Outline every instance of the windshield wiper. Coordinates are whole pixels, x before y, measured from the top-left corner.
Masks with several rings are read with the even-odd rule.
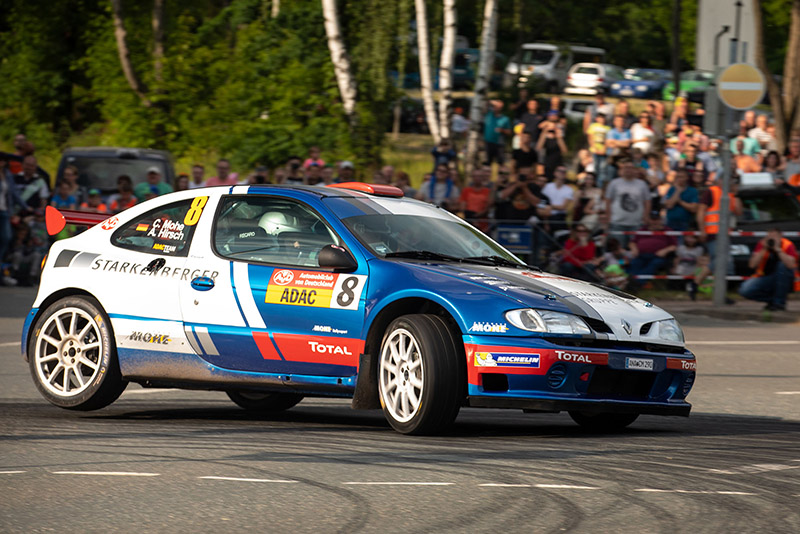
[[[534,270],[541,271],[539,267],[528,265],[518,263],[498,255],[491,255],[487,256],[479,256],[467,257],[460,259],[464,262],[476,263],[510,267],[530,269]]]
[[[385,254],[384,258],[402,258],[426,260],[442,261],[461,262],[462,258],[447,255],[425,250],[409,250],[405,251],[393,252]]]

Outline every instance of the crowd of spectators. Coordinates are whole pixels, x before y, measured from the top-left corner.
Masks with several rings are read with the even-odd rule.
[[[223,158],[216,163],[216,175],[207,177],[203,164],[192,165],[190,174],[180,174],[172,186],[164,181],[157,166],[149,169],[144,180],[117,176],[117,193],[106,198],[96,189],[85,190],[78,183],[78,168],[68,166],[52,192],[48,180],[39,175],[32,144],[21,134],[14,139],[15,159],[0,159],[0,260],[4,261],[3,284],[36,283],[39,265],[50,243],[43,224],[45,205],[112,214],[169,191],[220,185],[296,184],[321,185],[358,180],[398,186],[406,196],[429,202],[462,216],[488,234],[501,224],[532,225],[534,237],[528,260],[572,277],[601,282],[620,288],[635,288],[637,275],[668,273],[694,277],[687,286],[692,295],[701,289],[714,261],[714,238],[718,230],[721,168],[720,140],[703,134],[701,115],[692,112],[686,99],[678,98],[669,114],[662,102],[648,101],[635,116],[624,98],[612,103],[599,93],[579,124],[568,125],[559,96],[542,101],[524,95],[507,110],[503,101],[491,100],[482,123],[482,161],[465,179],[460,133],[432,148],[431,172],[416,178],[387,164],[368,177],[350,161],[325,162],[318,147],[310,147],[305,157],[293,156],[275,169],[259,166],[245,176],[231,171],[231,162]],[[794,132],[785,154],[778,153],[774,129],[767,115],[745,112],[738,135],[729,141],[736,173],[769,172],[776,187],[800,188],[800,132]],[[698,231],[698,236],[632,235],[641,229]],[[741,215],[741,203],[732,195],[732,213]],[[57,238],[71,235],[69,227]],[[567,136],[568,128],[581,133]]]

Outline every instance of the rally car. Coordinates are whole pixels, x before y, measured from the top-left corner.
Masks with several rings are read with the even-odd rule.
[[[605,430],[624,427],[643,414],[688,416],[691,406],[685,399],[695,380],[696,364],[675,318],[652,304],[615,290],[551,274],[530,267],[475,228],[441,208],[403,197],[401,190],[388,186],[353,183],[324,187],[292,186],[233,186],[177,192],[150,200],[111,217],[68,212],[66,223],[98,223],[76,237],[55,242],[45,260],[39,292],[23,326],[22,349],[39,392],[60,408],[96,410],[116,400],[130,381],[146,387],[182,387],[224,391],[238,405],[248,410],[271,411],[290,409],[305,396],[351,397],[353,408],[381,408],[391,426],[401,433],[437,433],[453,422],[461,406],[511,408],[534,412],[567,412],[582,426]],[[51,208],[47,223],[55,233],[66,222],[63,216]]]

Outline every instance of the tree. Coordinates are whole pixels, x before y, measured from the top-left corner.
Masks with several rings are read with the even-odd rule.
[[[437,117],[434,104],[432,88],[429,43],[427,16],[425,0],[415,0],[417,31],[418,53],[420,74],[421,90],[426,119],[431,134],[435,144],[439,143],[441,139]]]
[[[755,32],[755,49],[754,53],[757,65],[764,75],[766,82],[775,121],[777,142],[779,152],[784,152],[792,131],[800,129],[800,0],[793,0],[791,8],[791,20],[784,64],[782,90],[775,79],[768,65],[764,42],[764,29],[762,5],[760,0],[753,0],[753,8]]]
[[[457,17],[455,4],[455,0],[444,0],[443,9],[444,30],[441,57],[439,64],[439,88],[441,93],[439,103],[439,131],[441,138],[446,140],[450,138],[450,125],[452,118],[452,77],[455,52],[455,46]]]
[[[325,22],[325,29],[332,62],[334,69],[345,112],[351,122],[355,119],[354,115],[357,93],[356,83],[352,74],[350,62],[341,34],[336,4],[336,0],[322,0],[322,5]]]
[[[134,93],[138,96],[145,107],[150,107],[152,104],[148,96],[148,90],[137,72],[134,68],[131,60],[127,37],[127,32],[125,26],[125,21],[122,9],[122,0],[111,0],[113,16],[114,30],[120,64],[127,81]]]
[[[480,57],[474,95],[472,100],[470,112],[470,125],[466,153],[466,159],[467,173],[469,174],[477,161],[479,139],[481,131],[480,127],[485,106],[485,101],[488,90],[491,67],[494,63],[497,32],[498,6],[496,0],[486,0],[485,4],[481,40]]]

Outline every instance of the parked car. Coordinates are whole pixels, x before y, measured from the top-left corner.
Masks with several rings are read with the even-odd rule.
[[[78,168],[78,184],[89,189],[94,188],[99,189],[103,197],[117,192],[117,178],[121,175],[127,175],[131,178],[133,186],[145,181],[148,169],[152,167],[158,168],[164,181],[170,184],[174,182],[175,174],[172,158],[169,152],[163,150],[115,147],[75,147],[64,150],[57,171],[57,180],[61,180],[65,168],[70,165]]]
[[[233,402],[249,411],[272,412],[289,409],[307,396],[353,397],[354,408],[381,408],[390,425],[402,434],[438,433],[452,424],[461,406],[523,409],[538,412],[568,411],[579,425],[607,431],[627,426],[641,414],[689,416],[691,405],[685,400],[695,380],[696,358],[686,347],[682,329],[672,315],[648,302],[613,289],[543,272],[527,265],[476,228],[437,206],[408,198],[396,187],[361,183],[327,186],[245,186],[204,188],[161,195],[104,220],[75,237],[55,242],[44,263],[41,286],[22,331],[22,348],[36,387],[46,400],[59,407],[77,410],[100,409],[117,399],[128,383],[224,391]],[[58,232],[66,222],[50,207],[47,231]]]
[[[605,57],[605,50],[601,48],[567,44],[543,43],[524,43],[520,52],[519,63],[515,62],[513,57],[506,67],[503,86],[510,87],[516,82],[520,88],[531,84],[540,86],[540,89],[548,93],[560,93],[566,85],[567,72],[571,65],[581,62],[602,62]]]
[[[611,84],[610,89],[610,95],[620,97],[651,98],[660,98],[664,87],[670,79],[671,73],[670,71],[659,69],[626,69],[624,72],[624,79]]]
[[[586,111],[588,109],[595,104],[595,101],[591,99],[575,98],[564,98],[562,101],[563,106],[562,111],[569,120],[578,122],[582,122]]]
[[[612,84],[624,79],[623,69],[615,65],[600,63],[577,63],[570,68],[566,81],[567,85],[564,90],[565,94],[593,95],[597,94],[598,90],[608,93]]]
[[[691,98],[689,99],[696,102],[696,98],[692,98],[691,95],[704,95],[705,90],[714,80],[714,72],[695,70],[693,71],[687,71],[681,74],[681,78],[679,90],[677,96],[686,96]],[[675,99],[675,91],[674,82],[670,81],[664,86],[662,93],[662,99],[670,101]]]

